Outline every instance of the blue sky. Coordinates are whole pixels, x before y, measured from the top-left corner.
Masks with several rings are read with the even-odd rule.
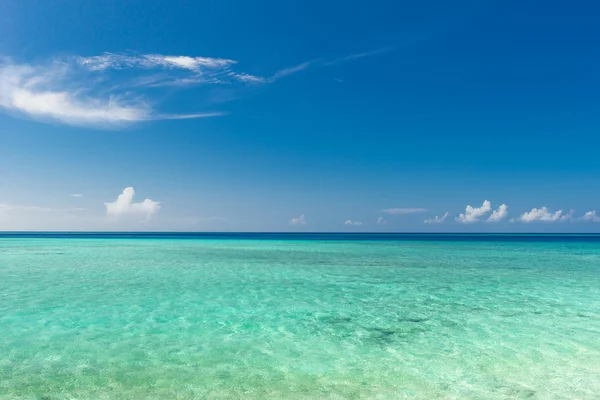
[[[167,230],[206,231],[598,231],[600,226],[599,98],[600,80],[600,6],[593,2],[531,1],[286,1],[101,1],[5,0],[0,8],[0,230]]]

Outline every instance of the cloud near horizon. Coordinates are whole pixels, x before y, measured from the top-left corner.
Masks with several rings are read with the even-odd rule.
[[[303,214],[298,217],[293,218],[288,222],[292,225],[306,225],[307,223],[304,214]]]
[[[362,224],[362,222],[354,221],[350,220],[346,220],[344,224],[346,225],[357,226],[361,226]]]
[[[563,210],[558,210],[555,212],[550,212],[545,206],[540,208],[533,208],[531,211],[523,213],[516,221],[527,223],[536,221],[549,222],[563,221],[567,220],[572,219],[573,211],[571,210],[568,214],[563,214]]]
[[[148,220],[161,209],[160,203],[147,198],[144,201],[136,203],[133,202],[135,191],[133,187],[126,187],[123,191],[117,198],[116,201],[105,203],[106,211],[107,216],[118,218],[125,216],[144,216]]]
[[[501,204],[498,209],[493,211],[489,218],[485,221],[489,223],[492,222],[498,222],[504,219],[508,216],[508,206],[505,204]]]
[[[585,213],[581,218],[582,220],[594,222],[600,222],[600,217],[598,217],[595,210],[593,210]]]
[[[477,222],[485,215],[491,211],[491,202],[485,199],[482,206],[478,208],[467,205],[465,209],[465,214],[461,213],[456,219],[456,221],[467,224],[468,223],[472,223]]]
[[[439,217],[440,216],[436,216],[433,218],[427,219],[423,222],[427,224],[443,223],[449,215],[449,212],[445,212],[443,216]]]

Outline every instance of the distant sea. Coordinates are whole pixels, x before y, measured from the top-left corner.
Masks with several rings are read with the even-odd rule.
[[[600,399],[600,235],[342,234],[0,233],[0,399],[499,399]]]

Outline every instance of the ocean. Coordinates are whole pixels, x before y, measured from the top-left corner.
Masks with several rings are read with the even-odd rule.
[[[100,234],[0,233],[0,399],[506,399],[600,399],[600,235],[273,234]]]

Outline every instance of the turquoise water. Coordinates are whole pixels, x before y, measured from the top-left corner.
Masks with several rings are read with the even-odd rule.
[[[598,399],[600,391],[600,240],[509,241],[503,240],[338,241],[310,240],[0,238],[0,399],[378,399]]]

